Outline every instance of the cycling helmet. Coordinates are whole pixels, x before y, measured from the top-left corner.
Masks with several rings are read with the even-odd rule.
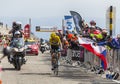
[[[60,39],[59,36],[55,36],[55,39],[58,41]]]
[[[54,38],[56,35],[57,34],[53,32],[52,34],[51,32],[51,38]]]

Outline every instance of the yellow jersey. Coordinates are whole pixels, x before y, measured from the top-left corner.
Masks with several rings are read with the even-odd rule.
[[[53,36],[55,37],[50,37],[50,41],[49,39],[50,45],[57,45],[55,46],[60,45],[61,41],[60,42],[60,37],[58,36]]]

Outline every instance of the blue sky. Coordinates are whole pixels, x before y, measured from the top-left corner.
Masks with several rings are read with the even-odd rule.
[[[39,33],[37,33],[35,31],[35,27],[36,25],[45,26],[59,26],[57,27],[61,28],[62,22],[63,17],[64,19],[64,15],[70,15],[69,11],[71,10],[80,13],[81,16],[89,23],[90,20],[95,20],[98,26],[105,28],[106,16],[105,18],[106,11],[110,5],[116,7],[116,27],[117,29],[120,25],[119,26],[120,18],[120,0],[0,0],[0,21],[2,21],[9,26],[11,26],[12,22],[13,21],[18,20],[22,22],[24,26],[24,24],[28,23],[29,18],[33,19],[32,20],[32,31],[36,33],[37,36],[38,35],[43,36]],[[116,30],[118,30],[120,31],[119,29]]]

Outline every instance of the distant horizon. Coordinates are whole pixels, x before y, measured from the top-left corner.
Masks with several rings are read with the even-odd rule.
[[[36,32],[35,29],[36,26],[52,26],[50,27],[54,26],[52,27],[56,26],[59,28],[57,29],[62,29],[62,19],[65,17],[59,17],[61,18],[61,22],[60,19],[58,19],[51,17],[53,18],[43,18],[45,19],[41,21],[41,19],[39,18],[31,18],[31,27],[32,25],[31,30],[37,37],[42,38],[42,37],[46,39],[49,39],[50,32]],[[12,22],[15,21],[21,21],[22,23],[22,27],[23,29],[25,25],[29,23],[29,18],[14,17],[0,17],[0,22],[3,22],[5,26],[7,23],[8,27],[11,27],[12,26]],[[103,18],[98,18],[92,17],[94,18],[90,17],[84,17],[82,18],[86,21],[85,22],[89,24],[89,23],[91,20],[95,20],[97,24],[97,26],[101,27],[102,28],[106,28],[106,18],[105,17]],[[116,22],[116,34],[118,34],[120,30],[119,25],[120,19],[117,19]]]
[[[60,30],[62,27],[62,19],[64,19],[64,15],[71,15],[70,12],[71,11],[75,11],[79,13],[85,21],[89,24],[89,23],[91,20],[95,20],[98,26],[102,28],[106,28],[106,13],[107,9],[111,6],[115,7],[116,11],[116,31],[118,34],[120,30],[119,26],[120,18],[120,0],[84,0],[49,0],[1,0],[0,3],[0,12],[1,10],[0,17],[0,21],[2,21],[9,26],[11,26],[12,22],[16,20],[19,21],[21,21],[23,24],[24,25],[28,23],[29,23],[29,18],[31,18],[32,22],[32,30],[37,36],[41,37],[43,36],[42,33],[35,32],[35,26],[57,26]],[[47,36],[44,38],[48,38]]]

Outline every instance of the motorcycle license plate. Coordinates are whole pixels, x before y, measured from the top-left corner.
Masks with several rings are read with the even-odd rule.
[[[43,47],[42,50],[45,50]]]
[[[30,49],[25,50],[28,52],[32,50]]]

